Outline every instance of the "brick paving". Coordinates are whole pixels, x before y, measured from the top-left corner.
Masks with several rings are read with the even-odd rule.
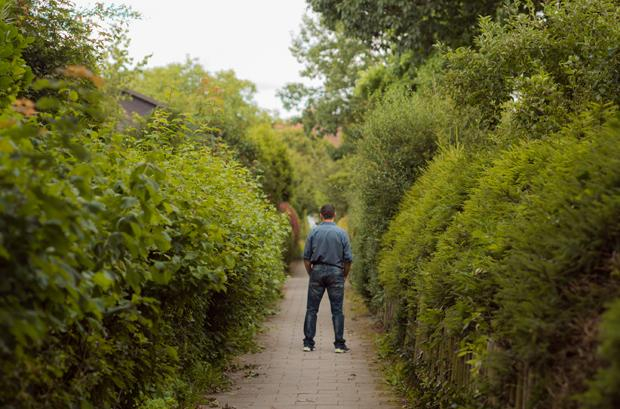
[[[261,347],[261,352],[246,355],[240,358],[237,365],[239,369],[231,374],[233,383],[232,390],[211,396],[215,399],[213,407],[244,409],[289,409],[293,408],[314,409],[368,409],[399,408],[397,400],[382,380],[371,342],[359,320],[353,319],[348,314],[345,318],[345,337],[351,352],[344,354],[334,354],[333,333],[329,303],[325,293],[319,312],[316,342],[316,350],[312,352],[302,352],[303,322],[305,314],[307,285],[308,279],[302,263],[298,262],[291,266],[292,276],[286,281],[285,294],[278,313],[267,321],[265,332],[259,336],[258,342]]]

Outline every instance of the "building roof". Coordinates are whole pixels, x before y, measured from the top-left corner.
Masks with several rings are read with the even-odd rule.
[[[129,117],[134,113],[144,116],[148,115],[157,108],[162,108],[166,105],[154,99],[131,89],[123,89],[121,92],[130,98],[123,100],[120,102]]]
[[[154,106],[155,107],[165,107],[165,104],[162,103],[152,98],[138,92],[134,90],[128,89],[123,89],[121,92],[130,96],[134,98],[134,99],[138,99],[148,103]]]

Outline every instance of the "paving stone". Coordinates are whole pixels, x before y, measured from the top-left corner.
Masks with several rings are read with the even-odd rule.
[[[240,370],[230,375],[234,384],[230,391],[213,395],[223,408],[248,409],[352,409],[377,408],[394,409],[399,408],[398,400],[384,384],[378,370],[377,359],[368,340],[358,336],[361,330],[357,321],[345,317],[345,337],[351,351],[345,354],[335,354],[333,350],[333,330],[328,299],[325,295],[319,311],[315,352],[303,352],[302,343],[308,279],[302,263],[292,264],[292,275],[287,281],[279,313],[269,319],[265,331],[259,336],[258,343],[263,347],[260,352],[241,357],[238,363]],[[243,368],[250,368],[253,376],[244,376],[249,371]]]

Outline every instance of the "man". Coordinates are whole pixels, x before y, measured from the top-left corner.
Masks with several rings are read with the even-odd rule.
[[[307,308],[304,325],[304,351],[309,352],[315,349],[315,340],[317,315],[323,294],[327,290],[331,308],[335,339],[334,345],[336,353],[343,353],[348,351],[343,335],[344,331],[344,316],[343,311],[344,283],[349,273],[352,261],[351,247],[346,232],[334,224],[335,210],[332,205],[326,204],[320,210],[321,223],[311,231],[306,242],[304,252],[304,265],[310,277],[309,282],[307,301]]]

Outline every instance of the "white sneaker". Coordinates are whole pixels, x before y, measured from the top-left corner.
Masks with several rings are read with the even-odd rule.
[[[346,346],[336,347],[334,351],[336,353],[345,353],[350,351],[350,349],[345,345]]]
[[[305,346],[303,348],[304,353],[305,352],[310,352],[314,351],[315,347]]]

